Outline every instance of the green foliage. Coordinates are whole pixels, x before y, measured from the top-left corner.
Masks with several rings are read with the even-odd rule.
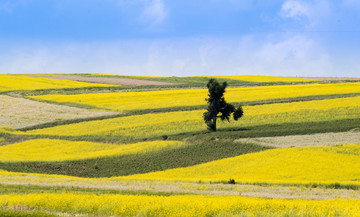
[[[240,105],[236,110],[234,106],[226,102],[224,96],[225,90],[227,86],[227,82],[223,82],[221,85],[216,79],[210,79],[207,86],[209,93],[206,99],[208,105],[207,110],[203,115],[204,120],[207,125],[209,130],[216,131],[216,122],[218,117],[223,121],[225,120],[230,121],[230,115],[234,112],[234,120],[237,120],[243,116],[243,111]]]
[[[55,217],[59,215],[57,215],[48,213],[37,211],[30,211],[7,209],[1,209],[1,206],[0,208],[0,216],[3,217]]]
[[[231,178],[230,178],[228,182],[228,184],[235,184],[235,180]]]

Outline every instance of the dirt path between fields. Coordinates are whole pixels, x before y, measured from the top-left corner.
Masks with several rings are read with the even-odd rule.
[[[240,142],[253,143],[261,145],[275,147],[280,148],[293,147],[316,146],[330,145],[341,144],[351,144],[360,143],[360,133],[359,129],[355,129],[349,132],[331,133],[324,133],[308,135],[300,135],[286,136],[270,137],[248,138],[243,138],[235,140],[235,142]]]
[[[179,85],[174,83],[156,81],[142,80],[135,79],[121,78],[98,77],[86,77],[75,75],[35,75],[31,74],[27,75],[26,74],[22,74],[20,75],[13,75],[16,76],[24,76],[36,78],[42,78],[59,79],[77,81],[93,83],[110,84],[128,86],[162,86],[175,85]]]

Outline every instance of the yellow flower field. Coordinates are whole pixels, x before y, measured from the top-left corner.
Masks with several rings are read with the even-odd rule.
[[[18,206],[27,207],[31,209],[77,214],[105,215],[136,216],[192,216],[196,217],[215,216],[289,216],[360,216],[360,200],[346,200],[342,199],[330,200],[319,200],[321,201],[293,199],[295,200],[277,199],[251,198],[236,196],[213,196],[191,195],[166,196],[126,195],[109,195],[78,194],[64,193],[60,194],[52,193],[45,193],[41,194],[11,195],[0,195],[0,207],[14,207]]]
[[[138,138],[152,136],[168,135],[186,132],[206,130],[206,126],[202,118],[202,114],[205,110],[196,110],[192,111],[186,111],[159,113],[154,113],[142,115],[138,115],[101,120],[84,122],[62,126],[27,131],[25,134],[68,136],[101,135],[115,135],[130,138]],[[231,121],[231,123],[223,123],[219,122],[219,127],[246,127],[265,124],[271,124],[292,123],[326,121],[356,118],[360,118],[360,97],[343,98],[287,103],[278,103],[244,107],[245,114],[243,118],[238,121]]]
[[[51,95],[33,96],[32,99],[60,102],[67,102],[93,106],[98,108],[109,109],[115,111],[126,111],[163,108],[206,105],[205,99],[207,96],[207,89],[182,89],[180,90],[149,91],[137,92],[98,93],[90,94],[60,95],[61,94]],[[343,94],[354,93],[360,93],[360,82],[358,83],[321,84],[295,85],[271,86],[236,88],[227,88],[225,95],[225,99],[229,102],[243,102],[275,99],[321,95]]]
[[[244,81],[255,82],[283,82],[287,83],[300,82],[313,82],[318,81],[320,80],[312,79],[308,79],[292,77],[285,77],[267,76],[263,76],[243,75],[235,76],[237,75],[233,76],[205,76],[208,77],[217,78],[228,79]]]
[[[82,82],[66,80],[57,79],[39,78],[35,78],[23,76],[18,76],[0,75],[0,92],[4,91],[23,90],[49,89],[64,88],[70,88],[93,87],[107,87],[114,86],[116,85],[99,84]]]
[[[37,139],[4,146],[0,146],[0,161],[5,162],[28,161],[54,161],[75,160],[93,158],[108,156],[123,155],[141,153],[160,150],[163,149],[176,148],[184,145],[184,143],[177,141],[160,141],[142,142],[130,144],[125,144],[121,145],[117,144],[111,144],[77,141],[72,141],[48,139]]]
[[[215,161],[199,165],[189,167],[129,176],[125,178],[132,179],[169,180],[180,180],[195,181],[199,180],[210,181],[226,181],[232,178],[238,182],[249,183],[319,183],[360,181],[360,144],[355,144],[351,145],[344,145],[316,147],[291,148],[275,149],[263,151]]]

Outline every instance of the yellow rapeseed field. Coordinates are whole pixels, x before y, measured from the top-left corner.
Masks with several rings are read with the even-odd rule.
[[[35,78],[23,76],[18,76],[0,75],[0,92],[4,91],[23,90],[47,89],[64,88],[70,88],[93,87],[107,87],[114,86],[116,85],[99,84],[82,82],[66,80],[57,79],[39,78]]]
[[[341,145],[333,146],[313,147],[291,148],[275,149],[263,151],[215,161],[185,168],[171,169],[164,171],[128,176],[127,179],[173,180],[180,180],[195,181],[199,180],[210,181],[226,181],[232,178],[239,182],[246,183],[322,183],[349,182],[354,181],[359,183],[360,171],[360,144],[355,144],[351,145]]]
[[[163,149],[180,147],[184,145],[184,143],[177,141],[158,141],[142,142],[130,144],[125,144],[121,145],[117,144],[111,144],[77,141],[72,141],[49,139],[37,139],[4,146],[0,146],[0,161],[5,162],[28,161],[54,161],[75,160],[93,158],[108,156],[134,154],[160,150]]]
[[[186,132],[207,130],[202,117],[203,110],[195,110],[193,111],[184,111],[160,113],[155,113],[108,119],[84,122],[62,126],[33,130],[26,132],[26,134],[41,135],[75,136],[98,135],[121,136],[129,138],[135,138],[168,135]],[[245,114],[243,118],[238,121],[233,121],[230,123],[219,123],[219,127],[246,127],[265,124],[272,124],[310,122],[338,120],[356,118],[360,118],[360,97],[343,98],[287,103],[278,103],[244,107]]]
[[[227,79],[244,81],[255,82],[283,82],[287,83],[300,82],[313,82],[318,81],[320,80],[312,79],[308,79],[292,77],[287,77],[267,76],[262,76],[246,75],[242,75],[236,76],[205,76],[207,77],[218,78]]]
[[[67,95],[51,95],[33,96],[32,99],[60,102],[68,102],[93,106],[98,108],[109,109],[115,111],[125,111],[151,109],[190,106],[206,105],[205,99],[207,96],[207,89],[182,89],[180,90],[148,91],[140,92],[128,92],[106,93],[83,94]],[[229,102],[243,102],[265,100],[321,95],[343,94],[354,93],[360,93],[360,83],[341,83],[337,84],[318,84],[296,85],[271,86],[236,88],[227,88],[225,95],[225,99]]]
[[[19,195],[13,194],[0,196],[0,207],[25,207],[32,209],[76,214],[105,215],[112,216],[116,215],[123,216],[192,216],[196,217],[215,216],[311,216],[360,216],[360,200],[347,200],[343,199],[327,200],[310,200],[292,199],[294,200],[280,199],[252,198],[237,196],[215,196],[193,195],[163,196],[131,195],[110,195],[78,194],[64,193],[60,194],[54,193],[44,193],[42,194],[33,194]]]

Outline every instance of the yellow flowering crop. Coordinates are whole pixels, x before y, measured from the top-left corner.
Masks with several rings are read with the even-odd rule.
[[[295,200],[277,199],[252,198],[237,196],[215,196],[193,195],[166,196],[126,195],[108,195],[77,194],[65,193],[60,194],[52,193],[45,193],[43,194],[37,194],[15,195],[13,194],[0,196],[0,206],[7,207],[14,207],[18,205],[32,209],[69,213],[75,214],[79,213],[84,214],[98,215],[141,216],[194,216],[198,217],[209,216],[231,216],[235,215],[248,216],[327,216],[360,216],[360,200],[346,200],[342,199],[328,200],[308,200],[294,199]]]
[[[54,161],[73,160],[119,155],[123,155],[148,152],[168,148],[175,148],[184,145],[181,141],[158,141],[142,142],[130,144],[125,144],[121,145],[117,144],[111,144],[77,141],[72,141],[48,139],[35,139],[10,145],[0,146],[0,161],[4,162],[5,161]]]
[[[67,95],[52,95],[32,96],[33,99],[61,102],[68,102],[87,105],[105,109],[109,109],[115,111],[124,111],[150,109],[176,107],[206,105],[205,99],[208,93],[206,89],[182,89],[180,90],[148,91],[140,92],[128,92],[106,93],[83,94]],[[341,83],[339,84],[319,84],[297,85],[271,86],[236,88],[227,88],[225,95],[225,99],[229,102],[242,102],[274,99],[322,95],[356,93],[360,93],[360,83]]]
[[[300,82],[309,82],[320,81],[315,79],[310,79],[291,77],[286,77],[266,76],[262,76],[244,75],[241,75],[237,76],[205,76],[208,77],[217,78],[228,79],[244,81],[255,82],[283,82],[287,83]]]
[[[64,88],[70,88],[93,87],[109,87],[115,85],[98,84],[82,82],[66,80],[57,79],[41,78],[35,78],[23,76],[18,76],[0,75],[0,91],[25,90],[45,89]]]
[[[275,183],[308,183],[349,182],[360,179],[360,144],[353,145],[344,145],[334,146],[314,147],[292,148],[275,149],[224,159],[189,167],[136,175],[125,177],[131,179],[172,180],[183,180],[194,181],[198,180],[215,181],[225,181],[232,178],[239,182],[248,183],[266,182]]]
[[[108,119],[84,122],[62,126],[34,130],[26,132],[26,134],[68,136],[101,135],[115,135],[130,138],[136,138],[176,134],[180,133],[207,130],[202,117],[203,110],[195,110],[193,111],[184,111],[160,113],[155,113]],[[360,118],[360,97],[350,97],[348,98],[343,98],[287,103],[278,103],[244,107],[245,116],[238,121],[231,121],[231,123],[219,123],[219,127],[235,127],[252,126],[266,124],[294,123],[339,120],[343,119]]]

